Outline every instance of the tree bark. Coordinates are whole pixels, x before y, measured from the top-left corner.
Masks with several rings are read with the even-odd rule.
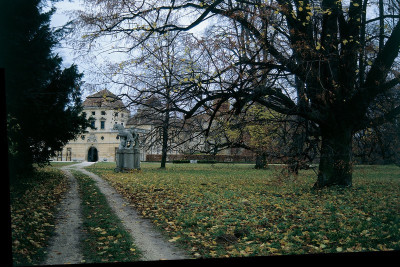
[[[168,146],[168,126],[164,121],[164,124],[162,128],[162,150],[161,165],[160,169],[165,169],[166,167],[167,154]]]
[[[322,141],[321,152],[321,156],[317,181],[314,185],[314,188],[321,188],[335,185],[343,187],[352,187],[352,132],[351,127],[341,127],[336,127],[338,128],[328,127],[321,127]]]
[[[256,160],[255,169],[265,169],[267,166],[267,158],[266,153],[262,152],[263,153],[258,153],[256,157]]]
[[[163,122],[162,131],[162,150],[161,165],[160,169],[165,169],[166,167],[167,156],[168,148],[168,143],[169,135],[168,137],[170,113],[169,110],[169,102],[167,105],[167,109],[165,113],[165,117]]]

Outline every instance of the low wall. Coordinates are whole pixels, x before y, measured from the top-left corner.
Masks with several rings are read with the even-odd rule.
[[[256,158],[255,156],[230,155],[210,155],[204,154],[186,155],[181,154],[177,155],[168,155],[166,160],[171,162],[177,160],[210,160],[210,161],[214,160],[218,162],[255,162]],[[161,161],[161,155],[155,154],[147,154],[146,157],[146,161]]]

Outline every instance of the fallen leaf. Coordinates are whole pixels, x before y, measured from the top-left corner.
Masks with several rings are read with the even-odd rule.
[[[169,242],[175,242],[182,237],[179,236],[177,236],[169,240]]]

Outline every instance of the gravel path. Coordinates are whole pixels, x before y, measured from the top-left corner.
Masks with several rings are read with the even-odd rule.
[[[143,261],[172,260],[189,259],[190,257],[185,253],[166,240],[154,227],[150,221],[142,218],[138,214],[120,194],[111,186],[105,181],[98,176],[82,168],[94,164],[91,162],[83,162],[81,163],[67,166],[62,168],[67,174],[71,182],[71,189],[61,205],[61,214],[68,214],[67,216],[61,215],[61,218],[66,217],[66,221],[62,219],[56,229],[56,234],[55,239],[51,244],[48,255],[48,261],[44,264],[80,263],[82,258],[78,247],[80,238],[83,234],[80,230],[82,222],[80,215],[80,201],[77,189],[77,183],[74,177],[69,171],[69,169],[75,169],[89,176],[93,179],[100,190],[106,197],[115,214],[119,217],[124,226],[131,234],[137,247],[143,252]]]

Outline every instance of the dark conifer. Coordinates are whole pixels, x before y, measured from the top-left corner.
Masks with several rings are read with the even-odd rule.
[[[38,0],[7,0],[0,3],[1,22],[0,33],[0,67],[5,68],[6,92],[7,129],[8,139],[8,154],[10,166],[10,173],[12,177],[26,170],[31,170],[34,163],[41,165],[46,164],[52,156],[70,140],[83,131],[87,125],[86,119],[80,115],[81,109],[81,94],[80,89],[82,74],[78,72],[77,66],[73,65],[67,68],[62,67],[62,59],[53,51],[58,42],[57,36],[50,27],[50,19],[55,9],[44,12],[46,2]]]

